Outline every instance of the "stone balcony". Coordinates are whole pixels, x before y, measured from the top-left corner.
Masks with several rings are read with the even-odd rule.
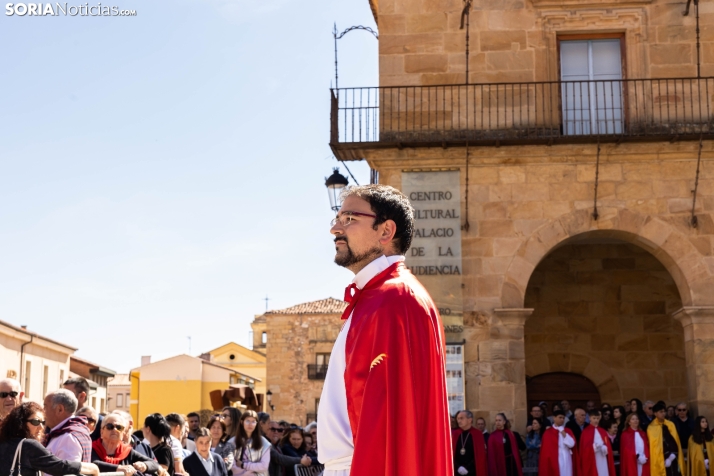
[[[639,141],[668,141],[710,139],[714,137],[714,77],[697,78],[638,79],[441,85],[429,86],[394,86],[333,89],[331,93],[331,129],[330,146],[339,160],[360,160],[367,149],[418,147],[482,146]]]

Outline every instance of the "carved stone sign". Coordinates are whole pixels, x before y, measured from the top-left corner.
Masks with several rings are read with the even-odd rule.
[[[459,333],[463,324],[461,239],[461,200],[459,171],[441,171],[437,172],[402,172],[402,191],[409,199],[415,210],[415,228],[414,237],[406,257],[406,265],[428,290],[439,309],[447,333]]]

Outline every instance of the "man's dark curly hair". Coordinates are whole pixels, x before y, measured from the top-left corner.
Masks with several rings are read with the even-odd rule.
[[[356,196],[368,202],[376,217],[373,228],[374,228],[388,220],[393,220],[396,225],[396,232],[393,240],[396,251],[401,254],[406,254],[410,247],[414,231],[414,210],[408,199],[403,193],[391,186],[376,184],[356,186],[346,188],[341,197],[343,201],[350,196]]]
[[[12,439],[21,438],[32,438],[26,424],[27,420],[31,418],[36,412],[40,412],[44,413],[43,407],[34,402],[25,402],[14,408],[0,423],[0,443],[6,442]]]

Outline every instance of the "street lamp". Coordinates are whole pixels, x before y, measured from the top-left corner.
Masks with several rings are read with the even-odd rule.
[[[274,411],[275,409],[274,405],[272,405],[272,393],[269,389],[266,394],[268,403],[271,409],[271,411]]]
[[[325,179],[325,185],[327,188],[331,209],[336,213],[338,212],[341,206],[341,193],[348,184],[348,179],[344,176],[340,174],[338,168],[333,168],[333,174]]]

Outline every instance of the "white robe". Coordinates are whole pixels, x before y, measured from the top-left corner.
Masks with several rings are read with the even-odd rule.
[[[563,425],[562,427],[552,426],[559,432],[558,453],[558,457],[560,476],[573,476],[572,455],[572,449],[576,443],[572,436],[566,433],[564,437],[561,432],[566,428]]]
[[[609,472],[607,452],[607,448],[606,444],[603,440],[599,432],[596,429],[594,436],[593,446],[595,457],[597,472],[599,476],[609,476]],[[604,447],[604,451],[597,448]]]
[[[645,446],[644,442],[639,433],[635,432],[635,447],[636,455],[640,456],[645,456]],[[642,469],[643,465],[638,461],[637,466],[638,476],[642,476]]]

